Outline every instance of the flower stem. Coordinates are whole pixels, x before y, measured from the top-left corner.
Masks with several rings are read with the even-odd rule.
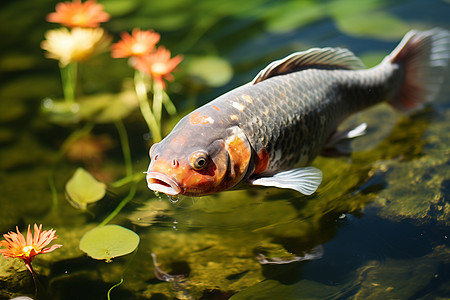
[[[58,197],[55,180],[56,175],[57,165],[61,160],[69,148],[77,139],[90,133],[94,127],[94,123],[88,122],[81,128],[71,133],[66,139],[57,154],[55,160],[50,169],[50,173],[48,178],[49,184],[50,189],[52,197],[52,209],[56,210],[58,206]]]
[[[134,198],[136,191],[136,184],[134,181],[133,184],[132,184],[129,192],[126,197],[122,199],[122,200],[119,204],[115,209],[115,210],[108,215],[108,217],[103,220],[99,225],[99,227],[108,224],[113,218],[117,216],[117,215],[126,205],[130,201]]]
[[[148,94],[147,88],[144,79],[143,73],[139,71],[135,71],[134,81],[135,85],[135,89],[139,103],[141,113],[145,120],[149,129],[152,134],[154,142],[159,142],[161,139],[161,134],[160,125],[154,114],[153,115],[152,110],[150,107],[147,94]]]
[[[132,263],[135,257],[138,250],[138,246],[133,252],[133,254],[131,258],[127,264],[122,274],[119,282],[111,287],[108,291],[107,294],[107,300],[109,300],[111,299],[110,296],[111,293],[114,288],[121,285],[124,281],[125,272],[126,272]]]
[[[165,89],[162,89],[163,97],[163,103],[166,110],[169,114],[170,115],[175,115],[176,113],[176,108],[174,104],[173,103],[170,98],[164,90]]]
[[[132,182],[137,182],[141,180],[145,177],[145,173],[139,172],[140,173],[135,173],[131,175],[127,175],[124,177],[119,179],[114,182],[110,183],[110,187],[111,186],[115,188],[119,188],[123,186]]]
[[[163,88],[160,83],[154,80],[153,81],[153,110],[155,117],[159,124],[161,124],[162,106],[164,93],[163,95]]]
[[[118,132],[124,158],[125,163],[126,175],[127,177],[133,175],[131,156],[130,151],[127,132],[125,127],[122,121],[118,120],[119,121],[115,121],[115,125]],[[132,182],[130,190],[128,194],[119,204],[114,211],[109,214],[108,217],[103,220],[99,225],[100,226],[106,225],[108,223],[116,216],[129,201],[133,199],[136,192],[136,182]]]
[[[117,130],[119,134],[119,137],[123,154],[124,158],[125,165],[126,171],[126,176],[130,176],[133,175],[131,156],[127,132],[125,127],[122,121],[118,120],[114,122]]]
[[[75,95],[77,76],[77,71],[78,67],[77,62],[72,62],[65,66],[60,66],[62,84],[63,90],[64,98],[67,103],[74,103],[75,101]]]
[[[25,264],[27,268],[30,272],[31,273],[34,285],[35,293],[35,299],[38,299],[38,292],[37,281],[35,276],[36,276],[31,264],[32,263],[25,263]]]

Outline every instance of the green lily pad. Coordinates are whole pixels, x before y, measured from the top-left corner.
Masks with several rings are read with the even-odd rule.
[[[328,5],[328,9],[331,16],[340,30],[346,34],[354,36],[378,38],[379,39],[391,41],[401,38],[410,28],[404,21],[388,11],[387,10],[383,1],[370,0],[366,1],[340,0],[337,0],[332,2]]]
[[[88,172],[82,168],[78,168],[73,175],[66,184],[66,193],[68,201],[75,207],[81,209],[86,209],[88,203],[92,203],[97,201],[101,199],[105,196],[106,190],[106,185],[103,183],[97,180]]]
[[[126,117],[137,108],[138,104],[135,92],[130,89],[126,89],[118,94],[98,94],[91,96],[87,96],[79,99],[80,113],[81,118],[99,123],[107,123],[122,119]]]
[[[233,75],[233,70],[229,62],[222,58],[214,56],[207,56],[205,57],[197,57],[187,60],[187,70],[190,75],[202,83],[208,86],[213,87],[219,87],[229,82]]]
[[[118,225],[104,225],[106,226],[97,227],[87,232],[81,239],[79,245],[80,250],[81,250],[91,257],[95,259],[101,260],[105,259],[107,263],[112,261],[110,259],[128,254],[134,251],[138,246],[140,239],[136,233],[128,229]]]

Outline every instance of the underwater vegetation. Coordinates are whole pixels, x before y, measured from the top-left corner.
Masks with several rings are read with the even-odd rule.
[[[148,190],[145,180],[149,147],[167,135],[182,116],[217,96],[250,80],[268,63],[294,52],[316,47],[343,47],[353,50],[368,67],[375,65],[392,50],[404,34],[413,28],[426,30],[437,26],[449,29],[450,4],[446,1],[367,1],[345,0],[315,1],[205,1],[183,0],[151,1],[82,0],[63,1],[5,1],[0,11],[1,29],[6,44],[0,51],[0,173],[1,187],[0,232],[5,233],[0,250],[0,300],[26,296],[35,299],[325,299],[426,299],[449,298],[449,273],[450,123],[448,74],[437,102],[410,116],[400,115],[383,104],[360,114],[357,121],[367,122],[367,134],[354,140],[352,158],[317,158],[312,164],[323,171],[323,182],[315,194],[308,196],[272,188],[258,188],[246,191],[231,191],[196,199],[185,197],[171,199]],[[18,229],[28,227],[23,235]]]

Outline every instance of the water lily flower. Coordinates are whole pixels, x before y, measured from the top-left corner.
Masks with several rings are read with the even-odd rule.
[[[55,23],[59,23],[70,28],[77,27],[94,28],[99,27],[100,23],[107,22],[110,18],[109,14],[103,11],[103,5],[97,4],[95,0],[89,0],[83,3],[79,0],[75,0],[72,2],[68,2],[58,3],[55,8],[56,11],[47,15],[47,21]]]
[[[33,236],[29,225],[26,239],[19,231],[18,227],[16,226],[17,233],[12,231],[3,235],[5,240],[0,241],[0,246],[7,248],[5,249],[0,249],[0,253],[6,258],[21,258],[30,272],[33,273],[31,263],[35,256],[39,254],[48,253],[62,246],[58,244],[52,245],[51,247],[45,248],[50,242],[57,238],[55,235],[55,230],[52,229],[48,231],[42,229],[42,224],[38,227],[35,223],[34,228],[34,236]]]
[[[133,29],[131,36],[129,33],[125,32],[121,34],[121,40],[111,46],[111,56],[114,58],[120,58],[138,56],[142,56],[150,53],[154,50],[156,45],[160,39],[160,34],[157,33],[151,30],[142,31],[137,28]]]
[[[68,63],[83,61],[98,53],[105,51],[111,42],[111,37],[101,28],[81,28],[77,27],[70,30],[63,28],[47,31],[45,35],[45,39],[41,44],[41,48],[47,51],[46,57],[59,60],[62,66],[66,66]]]
[[[171,52],[163,47],[159,47],[156,52],[147,55],[141,56],[136,58],[136,61],[134,66],[136,69],[151,75],[155,82],[165,88],[165,84],[163,79],[169,80],[173,80],[173,76],[171,73],[182,60],[184,58],[180,55],[171,58]]]

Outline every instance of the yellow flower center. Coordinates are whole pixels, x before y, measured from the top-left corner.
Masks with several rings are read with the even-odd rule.
[[[162,63],[156,63],[152,65],[151,69],[153,74],[164,75],[167,71],[167,69],[166,64]]]
[[[141,43],[136,43],[132,45],[131,49],[133,54],[136,55],[140,55],[145,54],[145,53],[147,50],[147,46]]]
[[[24,254],[24,255],[28,257],[29,256],[30,256],[32,250],[34,250],[34,247],[32,246],[27,246],[23,247],[22,251]]]
[[[84,14],[76,14],[72,16],[72,20],[71,20],[74,25],[82,26],[86,24],[88,21],[88,19],[86,15]]]

